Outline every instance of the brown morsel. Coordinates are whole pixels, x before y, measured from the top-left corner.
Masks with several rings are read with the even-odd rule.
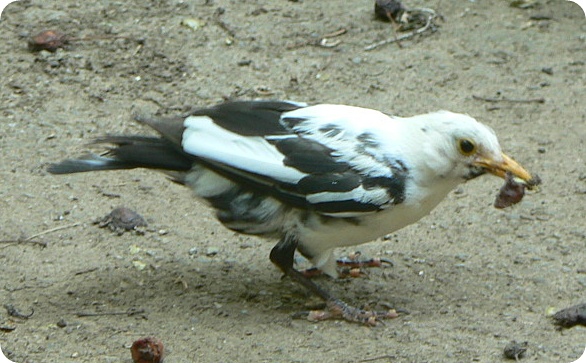
[[[64,47],[69,41],[69,37],[61,32],[54,30],[45,30],[31,37],[28,42],[28,46],[31,51],[39,51],[46,50],[51,52],[55,52],[59,48]]]
[[[400,22],[401,17],[406,10],[406,9],[400,1],[394,0],[375,0],[375,7],[374,11],[377,18],[382,20],[389,21]]]
[[[159,339],[152,337],[148,337],[137,340],[132,344],[131,351],[131,355],[134,363],[162,363],[164,358],[164,348],[163,344]]]
[[[494,203],[494,207],[500,209],[508,207],[521,201],[524,195],[526,184],[520,183],[516,181],[514,176],[510,173],[506,173],[505,184],[500,188],[499,193],[496,198]]]

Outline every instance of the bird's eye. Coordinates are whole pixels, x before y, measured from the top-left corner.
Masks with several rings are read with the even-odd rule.
[[[471,155],[476,152],[476,145],[472,140],[468,139],[462,139],[458,140],[458,148],[461,154],[467,156]]]

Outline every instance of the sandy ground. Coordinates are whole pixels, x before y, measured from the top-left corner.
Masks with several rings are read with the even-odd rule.
[[[0,51],[0,145],[2,152],[0,195],[0,301],[31,317],[19,319],[0,307],[0,346],[14,362],[130,362],[129,345],[137,338],[153,335],[165,342],[169,362],[502,362],[504,346],[512,340],[528,343],[526,362],[573,362],[586,346],[586,327],[558,331],[546,312],[586,301],[586,111],[584,101],[586,78],[586,19],[576,4],[560,0],[539,0],[534,7],[519,10],[500,0],[412,1],[405,5],[431,7],[444,17],[435,33],[367,51],[363,47],[392,36],[390,24],[374,20],[371,1],[150,0],[114,1],[23,0],[8,6],[2,17]],[[190,191],[167,181],[162,174],[138,170],[65,176],[48,175],[46,164],[85,153],[87,141],[105,133],[145,132],[132,121],[132,112],[179,114],[195,106],[211,105],[226,98],[275,98],[365,106],[404,116],[441,109],[467,113],[495,128],[505,151],[544,179],[541,192],[528,195],[520,205],[502,211],[491,206],[502,181],[487,176],[462,186],[425,219],[382,240],[358,247],[364,254],[393,259],[395,266],[368,271],[368,278],[318,281],[351,303],[385,302],[412,312],[373,329],[338,321],[316,323],[292,319],[292,314],[314,301],[301,287],[282,279],[267,257],[274,242],[233,234],[214,220],[212,211],[190,197]],[[150,222],[145,234],[118,234],[92,224],[121,204],[136,210]],[[109,36],[125,37],[75,42],[54,53],[28,51],[26,43],[28,36],[45,29],[58,29],[74,38]],[[328,39],[327,47],[316,45],[324,36],[342,29],[347,33]]]

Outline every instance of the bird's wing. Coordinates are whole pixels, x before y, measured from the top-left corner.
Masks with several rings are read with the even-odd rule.
[[[403,201],[407,168],[401,160],[389,158],[380,146],[378,136],[368,131],[370,123],[380,122],[388,117],[376,111],[347,106],[333,105],[308,106],[286,102],[253,102],[230,102],[210,109],[195,112],[185,120],[182,145],[184,151],[203,160],[216,171],[257,190],[267,191],[280,200],[327,215],[342,217],[353,217],[387,208]]]

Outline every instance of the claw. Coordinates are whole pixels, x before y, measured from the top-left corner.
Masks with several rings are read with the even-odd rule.
[[[308,278],[312,278],[318,276],[320,276],[324,274],[324,272],[316,267],[312,267],[301,271],[301,272],[304,276]]]
[[[357,251],[344,258],[342,258],[337,260],[337,264],[340,266],[349,266],[358,268],[363,267],[379,267],[383,264],[387,264],[394,267],[394,263],[391,260],[382,258],[372,258],[364,260],[359,259],[362,253]]]
[[[393,319],[398,317],[399,315],[395,309],[390,309],[386,311],[380,311],[366,310],[353,307],[340,300],[335,299],[327,302],[327,310],[316,310],[301,312],[294,315],[297,317],[305,316],[308,321],[319,321],[333,319],[340,319],[352,322],[356,322],[371,326],[375,326],[379,323],[384,323],[384,319]]]

